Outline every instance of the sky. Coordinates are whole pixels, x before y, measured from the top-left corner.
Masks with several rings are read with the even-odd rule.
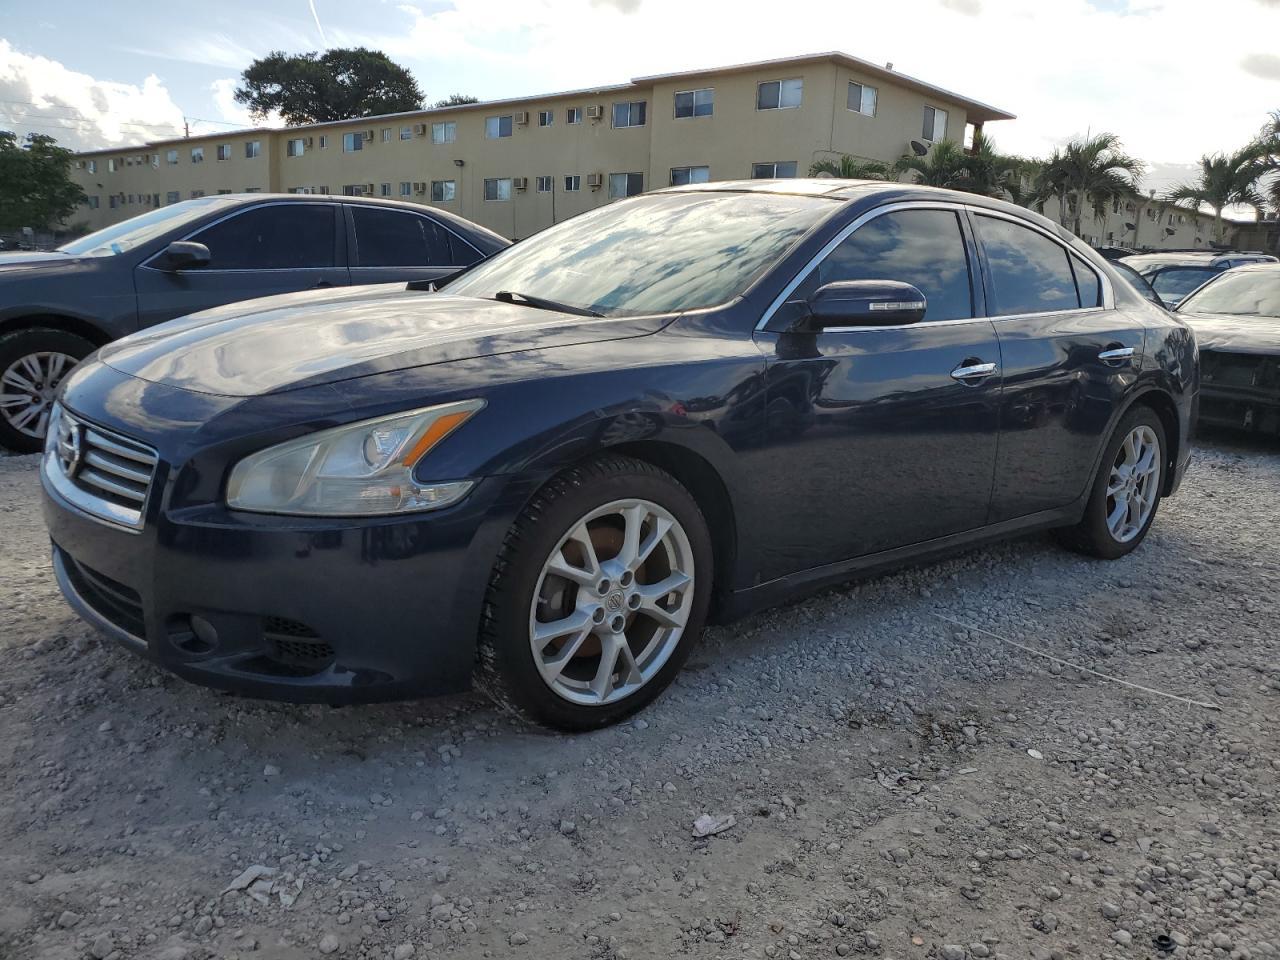
[[[1086,132],[1112,131],[1149,166],[1142,187],[1162,190],[1190,176],[1200,155],[1237,148],[1255,134],[1280,99],[1280,0],[788,0],[783,5],[741,0],[238,0],[180,4],[169,0],[52,0],[0,0],[0,128],[47,133],[74,148],[109,147],[180,135],[186,122],[194,134],[249,126],[253,122],[232,96],[241,69],[272,50],[295,52],[359,45],[381,50],[411,70],[430,101],[458,92],[489,100],[617,83],[645,75],[838,49],[1018,114],[1018,120],[990,123],[986,131],[1003,151],[1039,156]]]

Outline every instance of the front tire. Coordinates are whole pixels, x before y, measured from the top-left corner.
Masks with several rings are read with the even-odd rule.
[[[1082,519],[1076,526],[1057,531],[1060,542],[1074,551],[1105,559],[1116,559],[1133,551],[1145,538],[1156,515],[1161,499],[1167,455],[1166,433],[1159,415],[1148,406],[1139,405],[1122,417],[1106,448]]]
[[[81,337],[60,330],[45,328],[29,328],[0,336],[0,446],[21,453],[32,453],[42,450],[46,430],[58,386],[77,363],[95,349],[93,344]]]
[[[512,526],[496,561],[486,597],[480,632],[477,684],[499,703],[539,723],[567,731],[589,730],[614,723],[650,703],[673,680],[703,629],[709,607],[713,575],[713,552],[706,522],[694,498],[673,477],[651,464],[623,457],[607,456],[564,472],[539,491]]]

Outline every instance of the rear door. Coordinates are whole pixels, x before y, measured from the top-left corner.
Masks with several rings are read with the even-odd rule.
[[[971,216],[982,249],[988,309],[999,338],[1003,379],[1000,413],[1000,437],[990,521],[994,523],[1068,505],[1085,491],[1110,422],[1137,374],[1143,349],[1144,327],[1141,319],[1115,307],[1108,281],[1049,232],[1019,218],[972,209]]]
[[[163,253],[157,254],[135,269],[140,325],[144,327],[227,303],[308,289],[348,285],[349,279],[341,251],[346,241],[338,203],[281,201],[242,208],[181,238],[206,245],[211,253],[208,265],[175,271],[163,269]]]
[[[448,275],[483,258],[475,248],[429,215],[374,205],[348,204],[345,208],[349,226],[351,279],[353,284],[365,284],[417,280],[432,280]]]

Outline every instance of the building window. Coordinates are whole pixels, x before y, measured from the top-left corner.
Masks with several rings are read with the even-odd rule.
[[[342,186],[342,194],[345,196],[362,196],[364,192],[364,184],[347,184]]]
[[[803,93],[803,80],[798,78],[783,80],[758,83],[757,96],[757,110],[797,108],[801,105]]]
[[[170,165],[176,165],[178,162],[178,151],[175,149],[171,149],[166,152],[166,162]]]
[[[218,195],[225,195],[233,192],[229,189],[219,189],[217,192]]]
[[[204,152],[203,147],[193,147],[191,150],[191,162],[194,164],[203,162],[204,158]]]
[[[413,136],[412,126],[401,126],[399,132],[399,139],[403,141],[406,140],[411,140]]]
[[[261,152],[261,144],[259,140],[252,140],[245,143],[245,157],[250,159],[259,157]]]
[[[399,183],[399,195],[402,197],[407,197],[411,196],[412,190],[412,183],[409,181],[403,181]]]
[[[510,201],[512,192],[512,178],[507,178],[484,179],[484,201]]]
[[[613,199],[632,196],[643,192],[643,173],[610,173],[609,178],[609,197]]]
[[[689,91],[676,92],[674,96],[676,118],[687,118],[709,116],[713,115],[714,88],[703,88]]]
[[[358,131],[356,132],[343,134],[343,152],[354,152],[361,151],[363,146],[363,134]]]
[[[286,146],[286,155],[289,157],[298,157],[303,155],[305,151],[305,141],[300,138],[288,140]]]
[[[327,135],[321,135],[318,140],[319,148],[323,149],[327,147]]]
[[[97,171],[97,165],[96,160],[87,160],[87,169],[90,174],[95,174]]]
[[[258,193],[262,192],[262,188],[259,186],[253,186],[249,187],[246,187],[244,191],[246,193]]]
[[[384,182],[380,184],[380,196],[385,197],[390,197],[392,194],[390,182]]]
[[[579,192],[581,188],[581,177],[578,175],[566,175],[564,178],[564,190],[567,192]]]
[[[166,195],[166,203],[169,204],[177,203],[179,200],[179,191],[168,191]]]
[[[98,196],[90,196],[86,198],[86,203],[89,209],[98,209],[100,201]]]
[[[118,166],[118,162],[116,158],[108,158],[108,172],[116,172]]]
[[[878,95],[877,88],[866,84],[850,81],[848,85],[847,98],[847,109],[868,116],[875,116],[876,112]]]
[[[486,119],[485,138],[492,139],[507,138],[512,136],[512,125],[513,119],[511,115],[489,117]]]
[[[386,143],[392,140],[392,128],[382,128],[381,135],[382,142]]]
[[[690,166],[671,168],[670,181],[671,185],[676,186],[694,183],[705,183],[709,181],[709,166]]]
[[[432,142],[435,144],[451,143],[456,141],[456,121],[448,121],[446,122],[438,122],[432,124]]]
[[[582,121],[582,107],[571,107],[566,109],[566,123],[570,125],[580,124]]]
[[[922,135],[923,139],[931,141],[940,141],[946,138],[947,128],[947,111],[939,109],[926,105],[923,109],[923,118]]]
[[[554,119],[553,111],[549,110],[543,110],[538,112],[538,125],[541,127],[548,127],[553,125]]]
[[[220,162],[231,159],[231,144],[218,144],[216,150],[216,159]]]
[[[786,162],[778,162],[756,163],[752,165],[752,179],[794,178],[797,176],[797,161],[788,161]]]
[[[619,128],[644,126],[646,121],[646,101],[632,101],[613,103],[613,128]]]
[[[453,180],[446,180],[442,181],[433,181],[431,185],[431,198],[433,202],[447,202],[455,200],[456,196],[456,182]]]
[[[536,192],[551,192],[553,189],[553,176],[536,176]]]
[[[205,196],[205,191],[201,190],[192,190],[190,195],[192,199],[199,198]]]
[[[114,209],[118,208],[119,202],[118,204],[119,199],[117,195],[113,194],[109,196],[109,208]]]

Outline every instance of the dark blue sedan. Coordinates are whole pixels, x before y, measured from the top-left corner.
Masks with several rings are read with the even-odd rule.
[[[650,701],[672,680],[710,617],[721,621],[893,563],[1031,530],[1054,529],[1071,549],[1116,558],[1137,547],[1185,469],[1198,387],[1196,343],[1183,322],[1149,304],[1096,254],[1046,219],[1004,202],[915,186],[834,180],[729,182],[666,190],[618,202],[545,230],[434,291],[415,284],[293,294],[203,312],[106,346],[64,381],[41,472],[56,575],[67,600],[90,622],[187,679],[249,694],[336,703],[457,691],[476,680],[498,699],[549,725],[582,730],[618,720]]]

